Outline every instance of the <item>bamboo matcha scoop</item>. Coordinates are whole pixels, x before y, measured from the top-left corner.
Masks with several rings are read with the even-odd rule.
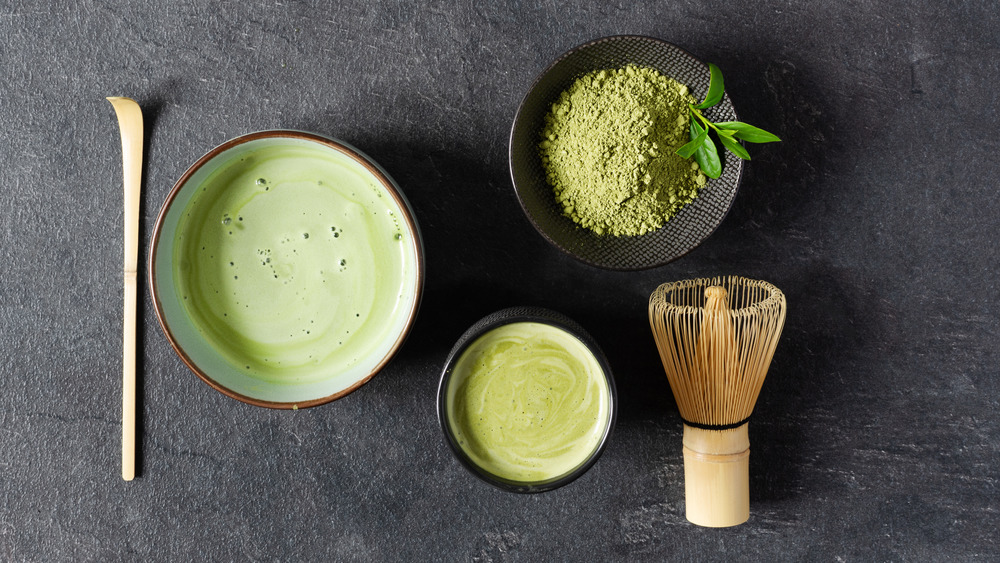
[[[136,374],[135,370],[136,348],[137,264],[139,228],[138,222],[142,161],[143,131],[143,117],[139,106],[133,99],[122,97],[108,97],[108,101],[114,106],[119,125],[122,145],[124,186],[124,251],[123,372],[122,403],[122,478],[127,481],[133,480],[135,474],[136,418]]]
[[[756,402],[784,324],[786,305],[783,293],[770,283],[737,277],[690,280],[660,285],[650,297],[649,319],[665,371],[684,423],[683,444],[685,479],[686,518],[694,524],[711,527],[726,527],[741,524],[749,518],[749,443],[747,422]]]

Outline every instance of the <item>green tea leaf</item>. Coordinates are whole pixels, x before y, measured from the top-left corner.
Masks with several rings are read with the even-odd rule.
[[[692,140],[678,149],[675,153],[685,158],[689,158],[694,154],[696,150],[704,144],[708,137],[707,130],[702,130],[700,134],[696,136],[693,129],[691,133]]]
[[[736,121],[730,122],[721,122],[715,124],[718,128],[735,131],[735,137],[751,143],[765,143],[782,141],[777,136],[764,130],[742,122]]]
[[[746,150],[739,142],[726,135],[719,135],[719,139],[725,148],[740,158],[747,161],[751,160],[749,153]]]
[[[709,69],[711,74],[709,87],[704,101],[696,105],[689,103],[690,119],[690,141],[675,152],[684,158],[693,156],[704,174],[711,178],[717,178],[721,175],[722,167],[720,156],[716,145],[708,134],[709,130],[715,130],[724,148],[743,160],[750,160],[749,153],[739,140],[751,143],[762,143],[777,142],[782,139],[771,133],[743,122],[732,121],[712,123],[700,112],[719,103],[724,95],[724,84],[721,70],[715,65],[709,62]]]
[[[715,145],[711,139],[707,139],[705,144],[696,151],[695,155],[695,159],[704,174],[713,179],[721,176],[721,162]]]
[[[690,138],[695,139],[701,136],[707,136],[707,130],[702,127],[698,122],[698,121],[692,118],[690,121],[689,132]]]
[[[711,178],[718,178],[721,174],[721,164],[715,144],[707,135],[707,130],[703,129],[696,121],[691,121],[690,129],[692,136],[705,136],[705,140],[697,149],[694,154],[695,159],[704,174]]]
[[[724,86],[723,77],[720,69],[714,63],[709,63],[709,67],[711,75],[709,88],[704,101],[694,106],[697,109],[705,109],[714,106],[720,102],[723,96],[724,90]]]

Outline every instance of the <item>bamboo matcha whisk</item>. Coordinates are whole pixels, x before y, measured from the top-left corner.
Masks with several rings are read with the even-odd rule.
[[[784,324],[787,303],[783,293],[770,283],[737,277],[722,277],[681,281],[660,285],[649,298],[649,320],[665,371],[684,423],[683,444],[685,479],[686,518],[694,524],[712,527],[736,526],[749,518],[749,445],[747,422],[756,402]]]

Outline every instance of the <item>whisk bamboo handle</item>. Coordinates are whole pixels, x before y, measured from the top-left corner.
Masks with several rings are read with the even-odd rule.
[[[725,430],[708,430],[684,425],[683,440],[683,450],[685,477],[686,519],[695,524],[708,527],[729,527],[744,523],[749,517],[749,448],[748,427],[746,423],[736,428]]]

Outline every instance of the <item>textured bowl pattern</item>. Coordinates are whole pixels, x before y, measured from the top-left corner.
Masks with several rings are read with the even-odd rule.
[[[541,74],[522,101],[511,131],[509,156],[511,177],[521,206],[534,227],[552,244],[587,264],[611,270],[641,270],[666,264],[686,254],[712,234],[727,214],[738,189],[744,161],[719,147],[724,169],[719,179],[710,179],[697,198],[657,231],[634,237],[598,236],[589,230],[580,227],[564,215],[547,180],[537,147],[545,116],[554,101],[579,77],[594,70],[617,68],[631,64],[653,68],[687,86],[696,98],[703,99],[711,79],[708,66],[683,49],[658,39],[640,36],[614,36],[587,43],[564,54]],[[727,94],[718,105],[702,112],[712,121],[732,121],[738,118]]]

